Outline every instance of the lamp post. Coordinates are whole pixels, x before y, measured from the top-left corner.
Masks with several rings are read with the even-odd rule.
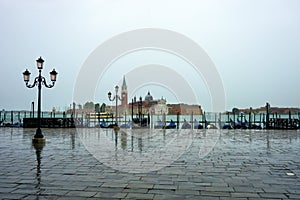
[[[142,120],[143,116],[142,111],[142,98],[140,95],[139,101],[140,99],[139,106],[139,117],[140,125],[142,128]]]
[[[134,121],[134,116],[133,118],[134,112],[135,109],[136,111],[136,95],[132,100],[132,118],[131,116],[133,123]],[[136,114],[137,116],[137,112],[138,112],[137,110]]]
[[[40,57],[40,58],[36,60],[37,64],[37,68],[39,72],[39,75],[35,78],[33,83],[31,84],[28,83],[30,79],[30,74],[31,74],[27,69],[23,72],[23,76],[26,87],[31,88],[35,87],[36,85],[38,88],[38,126],[36,130],[36,134],[34,136],[33,141],[34,143],[39,142],[44,142],[44,137],[41,130],[41,91],[42,85],[43,85],[48,88],[52,88],[54,86],[56,79],[57,73],[54,68],[53,71],[50,72],[50,78],[52,82],[51,84],[47,84],[46,81],[45,76],[44,78],[41,74],[43,67],[44,60]]]
[[[270,105],[267,101],[266,106],[266,129],[270,129],[269,119],[270,109]]]
[[[115,122],[117,126],[118,124],[118,118],[117,120],[118,110],[117,108],[118,104],[118,100],[122,101],[122,99],[118,94],[119,87],[117,84],[115,87],[115,94],[113,98],[112,97],[112,93],[110,92],[108,92],[108,97],[110,101],[112,101],[116,100],[116,111]]]
[[[249,112],[249,128],[250,130],[252,126],[251,119],[252,107],[250,107]],[[254,121],[255,123],[255,118]]]

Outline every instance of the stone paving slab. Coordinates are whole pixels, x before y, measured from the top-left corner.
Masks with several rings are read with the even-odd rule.
[[[0,128],[0,199],[161,199],[217,199],[221,200],[232,199],[242,200],[249,199],[300,199],[300,131],[213,130],[187,130],[183,132],[175,130],[141,130],[135,135],[135,131],[115,133],[113,130],[91,129],[42,129],[46,139],[46,145],[42,148],[36,148],[32,146],[31,139],[35,132],[35,129],[5,128]],[[100,153],[108,157],[98,160],[94,153]],[[93,153],[85,146],[90,144],[95,146]],[[119,168],[106,164],[110,162],[117,164]],[[177,148],[176,144],[182,152],[172,153]],[[166,165],[167,159],[172,159],[170,163]],[[139,168],[135,173],[134,167]],[[144,172],[141,167],[146,167]],[[151,171],[151,167],[156,170]]]

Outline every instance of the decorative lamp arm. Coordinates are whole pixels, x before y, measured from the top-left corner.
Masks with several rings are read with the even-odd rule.
[[[42,82],[44,86],[48,88],[52,88],[55,84],[55,81],[52,81],[52,84],[47,84],[46,80],[43,76],[42,78]]]
[[[117,97],[121,102],[123,99],[124,98],[121,98],[118,94]]]
[[[33,80],[35,81],[31,84],[28,84],[28,81],[25,81],[26,85],[26,87],[31,88],[35,87],[37,84],[38,82],[38,78],[40,77],[37,77]]]
[[[111,101],[114,101],[116,98],[116,96],[112,97],[114,98],[109,97],[110,102]]]

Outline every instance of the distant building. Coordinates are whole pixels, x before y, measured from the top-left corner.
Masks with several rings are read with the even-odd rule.
[[[127,86],[125,78],[125,76],[123,76],[123,82],[121,90],[121,98],[122,98],[121,102],[121,106],[123,107],[127,107],[128,105],[128,95]]]
[[[168,108],[166,104],[166,99],[163,98],[155,100],[151,94],[150,95],[150,91],[148,91],[147,95],[142,99],[142,103],[139,98],[138,102],[135,96],[133,100],[133,108],[135,115],[138,111],[138,108],[140,104],[142,104],[142,114],[156,114],[154,115],[163,114],[168,114]],[[130,108],[132,108],[132,103],[130,103]]]
[[[118,106],[118,115],[125,115],[132,114],[132,110],[134,115],[139,113],[137,112],[142,112],[142,114],[152,114],[157,115],[168,114],[175,115],[179,113],[180,114],[191,114],[200,115],[202,114],[202,110],[200,105],[191,105],[180,103],[182,104],[167,104],[167,100],[162,97],[159,99],[154,99],[149,90],[144,98],[144,100],[141,96],[138,100],[135,96],[129,104],[128,101],[128,93],[126,81],[125,77],[124,75],[121,90],[121,105]],[[106,111],[108,112],[115,113],[115,106],[106,106]],[[143,108],[140,111],[139,108]]]
[[[169,109],[169,114],[172,115],[180,114],[183,115],[191,114],[193,113],[195,115],[202,115],[202,109],[200,105],[190,105],[181,103],[179,104],[169,104],[167,105]]]
[[[298,114],[300,117],[300,108],[286,107],[287,108],[281,107],[270,107],[269,112],[271,114],[277,114],[288,115],[290,113],[294,114]],[[266,107],[265,106],[258,108],[254,108],[250,110],[249,108],[239,108],[238,111],[239,111],[238,114],[241,113],[247,113],[247,114],[251,112],[251,113],[260,114],[266,114]]]
[[[157,115],[162,114],[169,114],[169,109],[167,105],[166,104],[166,99],[163,99],[163,97],[157,101],[157,104],[152,106],[153,112],[153,114]]]
[[[169,114],[169,110],[167,105],[166,103],[166,99],[163,98],[163,97],[160,99],[154,100],[152,96],[149,91],[145,97],[144,102],[145,109],[149,112],[155,115],[164,114]]]

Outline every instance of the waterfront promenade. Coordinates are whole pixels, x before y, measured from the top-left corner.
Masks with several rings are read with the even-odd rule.
[[[111,129],[107,130],[94,128],[86,129],[42,129],[46,139],[46,144],[42,149],[33,147],[31,141],[36,129],[8,128],[0,128],[0,199],[84,199],[88,198],[97,199],[256,199],[300,199],[300,131],[264,130],[155,130],[144,129],[138,130],[127,130],[115,132]]]

